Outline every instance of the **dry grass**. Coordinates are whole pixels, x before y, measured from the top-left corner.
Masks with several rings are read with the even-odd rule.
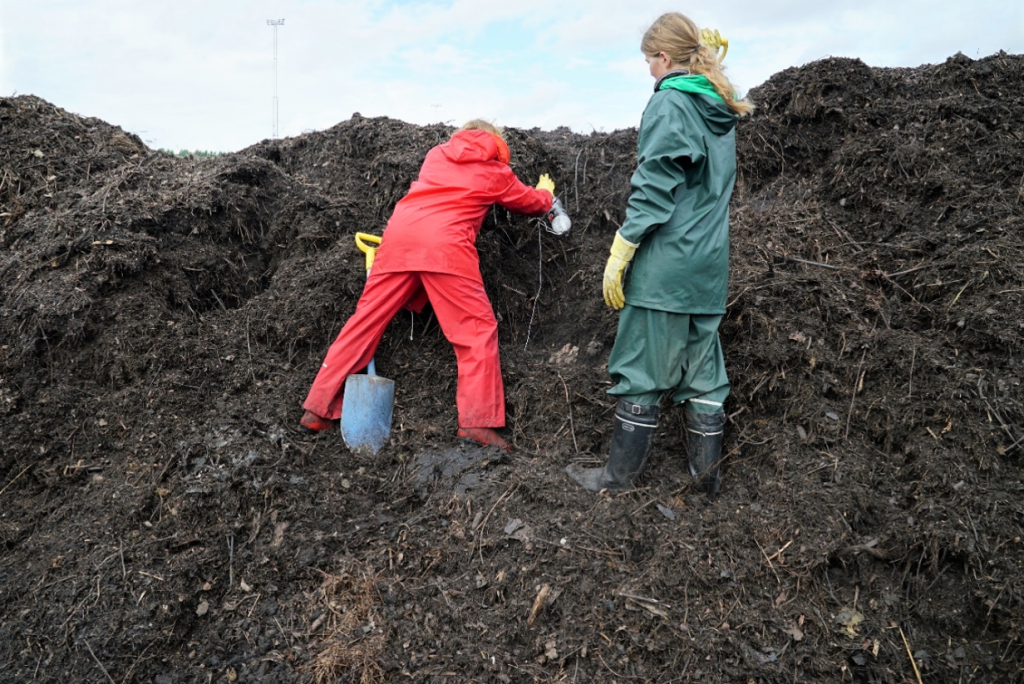
[[[372,571],[364,570],[357,573],[342,572],[338,575],[325,575],[324,580],[315,594],[316,609],[324,611],[321,625],[314,624],[314,631],[322,628],[321,648],[310,666],[315,680],[318,684],[337,681],[342,675],[349,674],[348,680],[362,684],[378,684],[385,676],[379,660],[389,640],[377,610],[380,601]]]

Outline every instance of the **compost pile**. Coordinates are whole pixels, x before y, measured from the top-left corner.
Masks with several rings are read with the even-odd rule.
[[[135,135],[28,95],[0,101],[0,682],[175,682],[997,682],[1024,681],[1024,405],[1024,210],[1024,56],[1000,54],[908,69],[872,68],[855,59],[829,59],[781,72],[750,94],[760,109],[739,124],[729,312],[721,331],[732,382],[723,489],[714,501],[696,494],[687,471],[681,409],[665,407],[650,462],[635,491],[617,496],[591,495],[572,484],[562,470],[571,462],[602,463],[613,423],[606,364],[618,318],[601,299],[601,276],[611,238],[623,217],[635,160],[636,129],[583,135],[566,130],[508,130],[515,171],[528,183],[549,172],[575,224],[569,236],[553,237],[538,220],[494,209],[478,241],[485,282],[498,316],[511,454],[457,442],[454,355],[430,311],[396,316],[377,354],[377,371],[397,384],[391,439],[377,455],[349,453],[339,432],[310,436],[297,430],[302,401],[328,346],[355,305],[366,275],[354,231],[380,232],[428,151],[453,129],[355,115],[331,128],[209,159],[179,159],[147,148]]]

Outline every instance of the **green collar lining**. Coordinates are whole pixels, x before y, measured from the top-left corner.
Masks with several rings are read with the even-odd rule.
[[[695,94],[708,96],[720,101],[724,102],[724,98],[719,95],[705,75],[682,75],[674,76],[668,78],[660,84],[659,90],[672,89]]]

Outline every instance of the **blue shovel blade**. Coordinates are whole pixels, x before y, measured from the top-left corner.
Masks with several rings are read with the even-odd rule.
[[[395,387],[393,381],[379,376],[356,374],[346,378],[341,420],[341,431],[346,444],[352,451],[364,451],[368,449],[375,455],[386,442],[390,434],[392,419]]]

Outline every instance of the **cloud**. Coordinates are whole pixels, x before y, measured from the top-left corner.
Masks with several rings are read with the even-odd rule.
[[[213,3],[202,0],[92,0],[88,3],[42,1],[0,3],[0,93],[32,93],[79,114],[95,116],[138,133],[154,147],[236,150],[271,136],[274,79],[273,32],[266,19],[285,18],[278,30],[277,81],[281,135],[329,127],[358,111],[367,116],[388,116],[419,124],[462,121],[480,115],[511,126],[551,129],[564,125],[583,132],[636,126],[650,93],[651,81],[639,50],[640,36],[654,18],[674,6],[648,0],[520,0],[514,3],[473,0],[219,0]],[[698,24],[718,28],[731,40],[726,73],[742,92],[765,81],[774,73],[831,55],[859,57],[871,66],[912,66],[940,61],[959,51],[978,58],[1002,49],[1018,54],[1024,50],[1021,10],[1006,0],[979,0],[969,6],[917,0],[842,2],[725,0],[693,9]]]

